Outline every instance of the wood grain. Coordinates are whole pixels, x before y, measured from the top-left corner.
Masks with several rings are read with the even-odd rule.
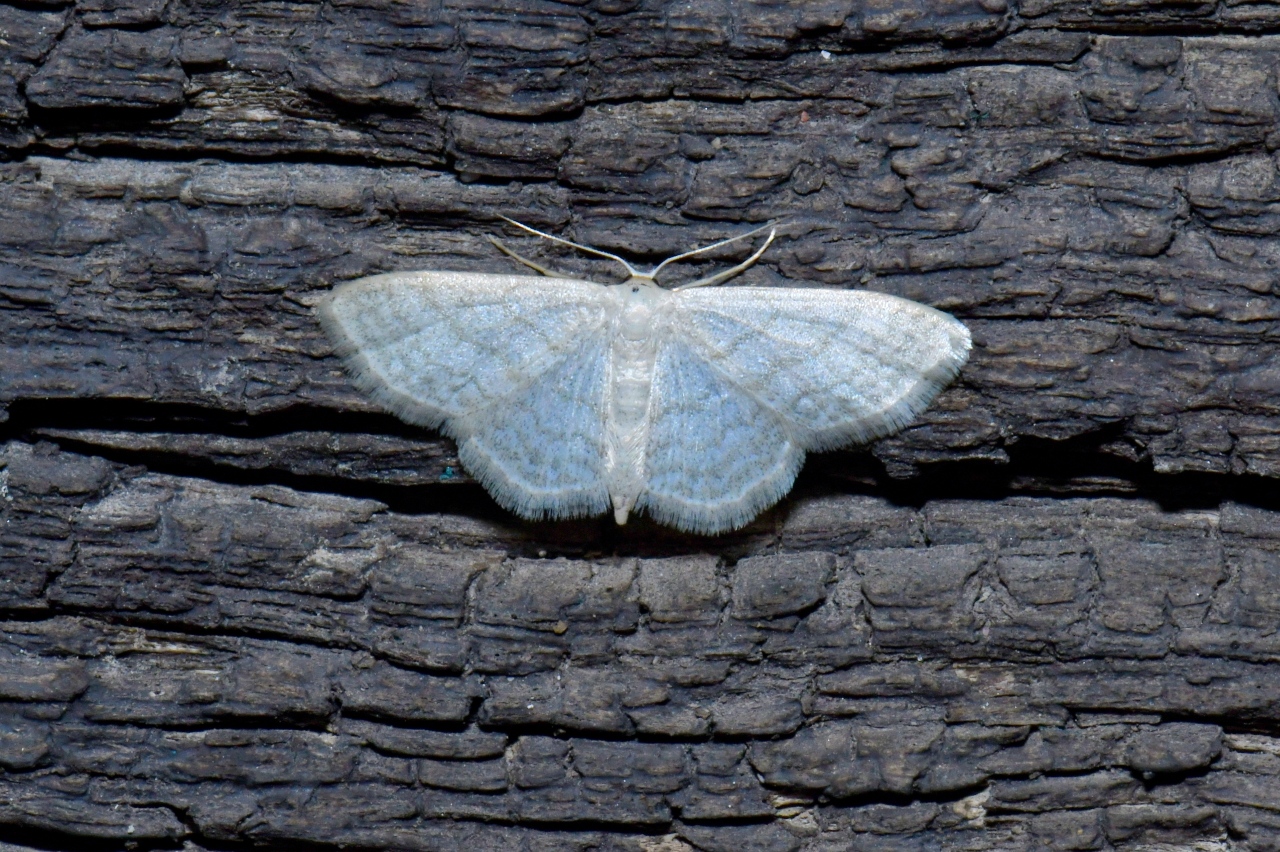
[[[1274,850],[1280,847],[1280,334],[1276,78],[1280,10],[1260,4],[977,0],[951,3],[750,2],[175,3],[36,2],[0,7],[0,476],[0,851],[87,849],[736,850]],[[714,539],[680,535],[648,523],[524,524],[502,513],[464,473],[449,442],[381,414],[353,389],[315,323],[311,306],[334,283],[381,271],[420,268],[513,271],[483,237],[501,230],[498,213],[647,261],[785,216],[788,234],[743,279],[757,284],[861,286],[914,298],[955,313],[972,328],[976,350],[960,378],[910,430],[869,449],[811,457],[795,494],[742,532]],[[601,281],[614,270],[504,234],[519,251]],[[729,253],[675,271],[691,279],[738,256]]]

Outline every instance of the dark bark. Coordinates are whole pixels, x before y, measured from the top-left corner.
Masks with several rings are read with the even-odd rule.
[[[1280,849],[1280,296],[1277,60],[1280,7],[1246,3],[767,2],[221,3],[24,2],[0,12],[0,413],[0,850],[281,848],[743,850]],[[387,269],[513,269],[485,240],[499,213],[640,259],[661,257],[785,215],[788,233],[745,281],[875,288],[941,306],[969,324],[977,346],[961,377],[911,429],[870,449],[813,456],[794,494],[739,534],[684,536],[643,521],[524,524],[501,512],[459,467],[450,442],[382,415],[353,389],[315,323],[311,306],[333,283]],[[523,251],[597,280],[617,280],[612,268],[514,239]],[[692,278],[740,253],[680,270]]]

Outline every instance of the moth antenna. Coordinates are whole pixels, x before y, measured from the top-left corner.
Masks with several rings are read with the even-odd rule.
[[[616,255],[594,248],[576,243],[530,227],[508,217],[498,214],[498,218],[525,231],[557,243],[565,245],[587,253],[611,259],[623,265],[632,277],[650,277],[638,271],[622,258]]]
[[[670,263],[706,252],[740,240],[748,238],[769,229],[775,229],[781,222],[770,222],[752,230],[736,236],[722,240],[712,244],[685,252],[666,259],[650,272],[650,277],[656,276],[658,272]]]
[[[674,287],[673,289],[677,291],[698,287],[715,285],[731,278],[744,271],[756,262],[763,254],[774,240],[777,232],[776,228],[771,228],[768,238],[761,247],[743,262],[732,268],[698,280]],[[751,235],[744,233],[743,237]]]
[[[556,278],[571,278],[569,276],[554,270],[552,270],[522,256],[511,249],[495,237],[489,236],[486,238],[498,249],[505,254],[511,257],[520,263],[537,271],[544,276]]]

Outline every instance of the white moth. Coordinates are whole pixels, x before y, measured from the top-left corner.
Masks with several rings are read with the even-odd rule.
[[[362,389],[405,422],[441,430],[457,441],[460,460],[502,506],[525,518],[572,518],[612,512],[620,525],[637,509],[682,530],[711,534],[739,528],[788,493],[807,452],[866,442],[902,429],[957,375],[971,348],[966,326],[945,313],[903,298],[867,291],[742,286],[707,290],[747,268],[766,250],[776,232],[745,262],[715,275],[667,290],[654,281],[667,264],[758,233],[761,229],[668,259],[645,273],[620,258],[521,226],[524,230],[623,263],[631,277],[623,284],[605,285],[558,275],[495,245],[551,279],[528,275],[427,271],[375,275],[338,286],[319,308],[319,318]]]

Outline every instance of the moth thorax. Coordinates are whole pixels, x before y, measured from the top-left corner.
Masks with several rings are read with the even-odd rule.
[[[627,299],[619,317],[618,332],[624,338],[630,340],[639,340],[649,337],[651,333],[653,314],[653,307],[650,299],[633,297]]]

